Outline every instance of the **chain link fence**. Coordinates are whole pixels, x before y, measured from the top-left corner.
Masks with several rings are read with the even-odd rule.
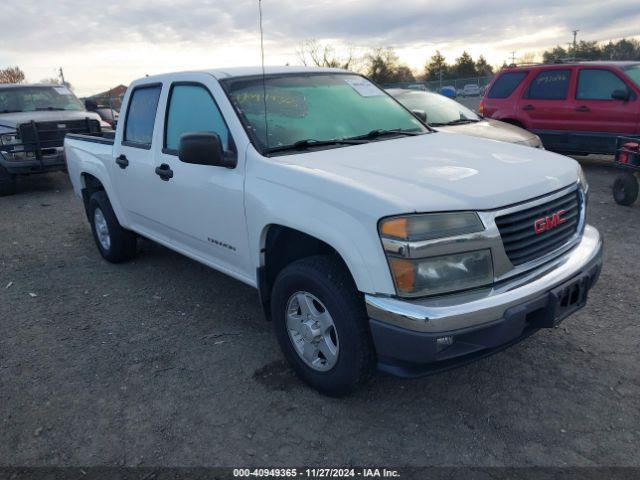
[[[457,91],[462,90],[464,86],[469,84],[478,85],[481,89],[490,83],[494,76],[490,75],[488,76],[481,76],[452,79],[445,79],[433,81],[417,82],[404,82],[388,84],[383,84],[384,88],[401,88],[426,89],[430,91],[439,92],[442,87],[453,87]]]

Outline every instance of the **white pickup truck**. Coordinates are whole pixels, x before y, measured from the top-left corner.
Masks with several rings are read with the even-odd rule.
[[[580,166],[571,159],[542,150],[432,130],[383,91],[363,77],[340,69],[274,68],[233,69],[160,75],[134,81],[124,97],[124,108],[114,138],[68,134],[65,141],[68,169],[76,194],[82,198],[99,252],[107,261],[120,262],[135,256],[137,235],[146,237],[255,287],[287,360],[301,378],[323,393],[336,396],[346,394],[369,377],[375,368],[406,377],[440,371],[491,354],[528,336],[542,327],[552,327],[582,306],[602,267],[602,241],[597,229],[585,224],[587,185]]]

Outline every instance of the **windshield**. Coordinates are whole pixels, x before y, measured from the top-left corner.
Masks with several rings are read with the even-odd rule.
[[[67,87],[61,86],[25,86],[23,87],[0,88],[0,113],[23,112],[28,112],[44,110],[65,110],[84,111],[84,106]]]
[[[444,125],[454,123],[461,123],[461,121],[478,121],[482,119],[471,110],[457,102],[439,94],[412,91],[399,93],[394,95],[404,106],[411,110],[423,110],[427,115],[427,121],[431,126]]]
[[[357,143],[391,138],[404,133],[425,133],[429,130],[418,120],[384,92],[363,77],[350,74],[289,74],[267,76],[264,85],[261,77],[231,79],[222,82],[257,148],[264,153],[272,150],[285,151],[284,147],[297,145],[306,149],[315,144],[315,148],[332,148],[354,144],[345,140],[368,135],[375,131],[377,134],[361,140]],[[380,132],[390,134],[383,137]],[[267,113],[265,121],[265,102]],[[264,133],[268,130],[268,139]]]
[[[636,85],[636,86],[640,87],[640,64],[636,64],[625,68],[623,69],[627,75]]]

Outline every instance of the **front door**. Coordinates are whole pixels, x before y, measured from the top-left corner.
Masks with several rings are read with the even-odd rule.
[[[579,132],[582,143],[589,142],[588,151],[613,151],[615,144],[615,138],[619,135],[632,135],[636,133],[640,109],[638,105],[638,100],[621,77],[609,69],[592,67],[579,67],[575,95],[574,131]],[[628,91],[632,96],[627,100],[612,99],[612,93],[617,90]]]
[[[236,277],[247,278],[254,275],[249,266],[247,234],[244,210],[244,187],[243,162],[239,158],[238,167],[231,169],[218,166],[189,164],[181,161],[178,156],[178,152],[181,135],[191,132],[210,132],[219,134],[223,146],[228,155],[238,155],[228,127],[211,92],[213,79],[209,75],[195,76],[191,74],[188,81],[174,83],[170,86],[167,97],[161,148],[158,153],[155,167],[161,169],[160,175],[154,175],[153,197],[158,199],[163,213],[157,220],[163,224],[160,233],[175,242],[184,252]],[[171,177],[163,176],[161,172],[171,170]]]

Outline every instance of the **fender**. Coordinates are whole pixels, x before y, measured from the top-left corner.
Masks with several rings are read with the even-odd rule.
[[[263,251],[269,226],[275,224],[294,229],[323,241],[336,250],[347,266],[360,292],[377,293],[395,294],[395,288],[389,272],[387,261],[381,246],[377,229],[377,220],[373,219],[369,222],[356,218],[344,209],[328,202],[319,205],[316,198],[267,181],[255,180],[246,198],[246,210],[249,239],[249,246],[252,256],[252,261],[257,269],[264,265]]]

